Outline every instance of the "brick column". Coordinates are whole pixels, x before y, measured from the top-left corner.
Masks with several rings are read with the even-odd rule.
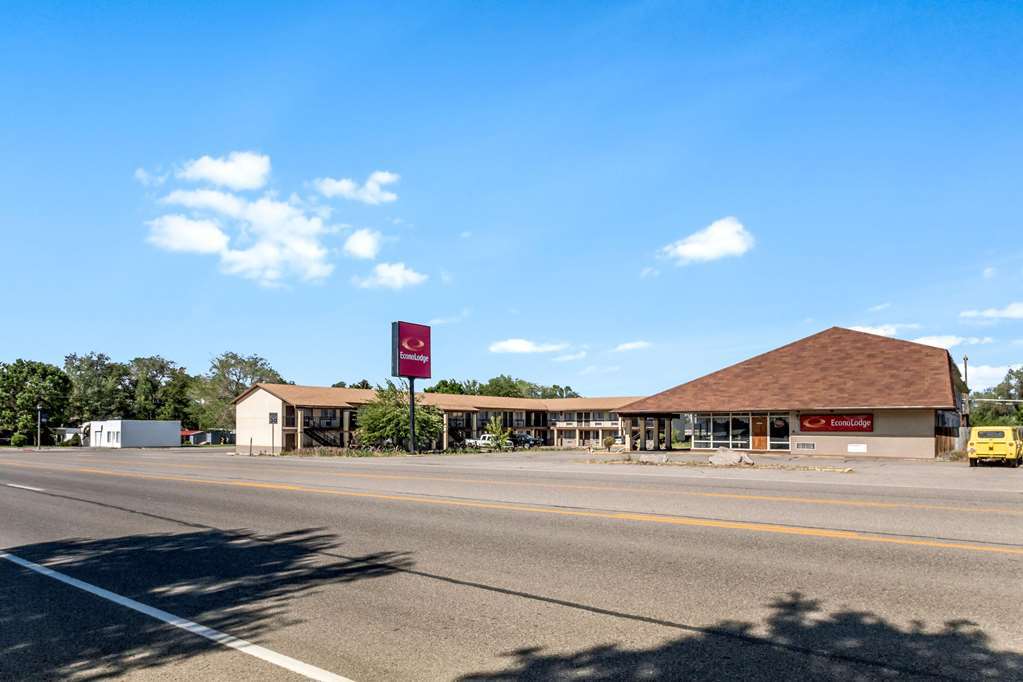
[[[296,408],[296,418],[297,436],[296,449],[302,449],[303,445],[304,427],[304,413],[306,411],[302,408]]]
[[[672,450],[672,415],[667,415],[665,422],[665,449],[669,451]]]
[[[342,411],[342,447],[348,447],[350,443],[350,417],[351,415],[350,410],[344,409]]]

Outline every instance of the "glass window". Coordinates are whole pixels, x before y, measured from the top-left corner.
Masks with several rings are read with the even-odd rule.
[[[785,450],[789,449],[790,424],[788,415],[771,415],[769,418],[769,427],[770,449],[775,450]]]
[[[733,447],[742,448],[748,448],[750,440],[750,419],[749,415],[733,415],[731,418],[731,429],[732,433],[731,440]]]
[[[720,416],[721,415],[712,417],[712,437],[715,446],[721,446],[728,447],[730,443],[730,417],[726,415]]]

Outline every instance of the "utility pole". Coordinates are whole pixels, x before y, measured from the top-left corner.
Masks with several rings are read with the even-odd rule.
[[[37,428],[36,449],[38,452],[41,448],[41,429],[42,405],[40,401],[37,405]]]

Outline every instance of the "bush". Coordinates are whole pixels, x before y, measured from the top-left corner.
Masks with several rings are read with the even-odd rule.
[[[610,436],[606,436],[603,440],[603,445],[606,450],[610,451],[615,441],[614,437]]]
[[[11,445],[14,447],[22,447],[26,446],[29,442],[29,438],[21,433],[15,433],[11,438]]]

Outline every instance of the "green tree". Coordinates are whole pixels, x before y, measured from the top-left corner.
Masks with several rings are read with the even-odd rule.
[[[976,426],[992,426],[997,425],[1006,426],[1023,424],[1023,404],[1010,402],[988,402],[992,400],[1003,400],[1010,401],[1023,399],[1023,368],[1018,369],[1010,369],[1003,380],[995,387],[971,395],[971,405],[970,424]]]
[[[511,429],[503,427],[503,418],[500,416],[492,416],[489,420],[484,431],[492,436],[495,447],[503,448],[508,446],[510,439]]]
[[[197,403],[196,411],[199,428],[233,428],[235,424],[235,412],[233,400],[255,383],[287,383],[279,373],[271,367],[266,359],[256,355],[244,356],[231,352],[226,352],[212,359],[208,373],[195,381],[192,394]]]
[[[137,419],[166,419],[179,420],[186,426],[192,426],[195,421],[193,402],[189,395],[193,380],[184,369],[159,356],[134,358],[129,364],[130,417]]]
[[[37,406],[41,404],[48,414],[50,423],[63,424],[67,418],[68,396],[71,391],[71,382],[67,375],[58,367],[45,363],[19,359],[10,364],[0,363],[0,431],[19,437],[18,442],[35,442],[37,421]],[[48,429],[44,428],[42,434],[44,444],[52,442]]]
[[[425,392],[431,393],[450,394],[456,394],[463,395],[470,394],[467,385],[470,382],[462,382],[456,379],[442,379],[432,386],[425,389]],[[478,382],[472,382],[477,390],[478,390]]]
[[[331,385],[336,388],[345,388],[368,389],[372,389],[373,387],[367,379],[361,379],[360,381],[350,384],[350,385],[343,381],[339,381]]]
[[[409,439],[409,392],[406,387],[397,385],[389,379],[384,386],[378,386],[374,400],[361,407],[358,413],[357,439],[362,445],[379,446],[390,445],[401,448],[407,447]],[[443,419],[441,411],[434,407],[423,405],[417,398],[415,411],[416,441],[417,449],[427,449],[441,434],[443,427]]]
[[[513,379],[511,376],[502,374],[492,378],[480,387],[480,395],[489,396],[512,397],[528,397],[524,394],[521,380]]]
[[[129,367],[122,363],[113,362],[106,354],[94,352],[83,355],[71,354],[65,357],[64,370],[71,383],[67,418],[70,423],[79,424],[92,420],[98,420],[130,416],[132,399],[131,379]]]
[[[156,419],[165,419],[180,420],[184,428],[198,428],[200,404],[195,400],[194,395],[198,379],[188,374],[184,368],[175,368],[167,377],[160,389]]]

